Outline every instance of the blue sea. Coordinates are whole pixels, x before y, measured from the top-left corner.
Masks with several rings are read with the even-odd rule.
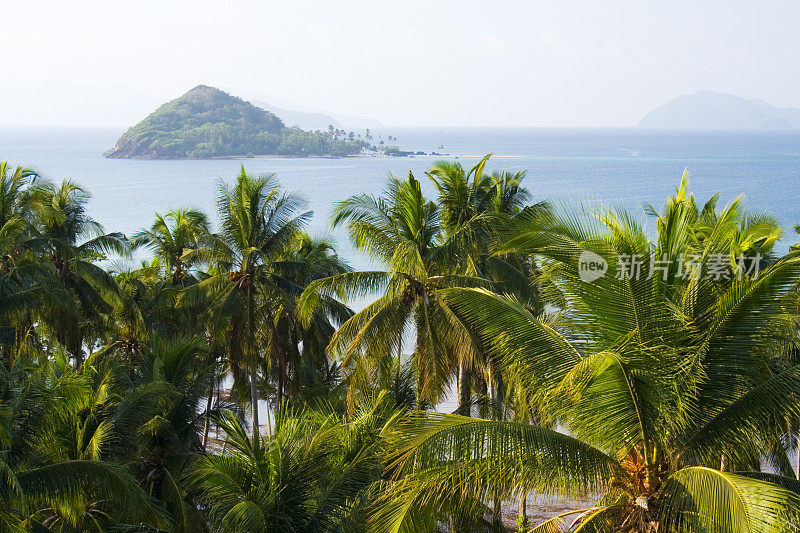
[[[701,202],[720,191],[722,205],[743,194],[747,208],[772,213],[786,229],[783,247],[798,241],[792,227],[800,222],[800,132],[714,131],[657,131],[634,129],[393,129],[373,133],[396,136],[401,149],[444,152],[468,168],[488,152],[494,154],[489,163],[490,169],[527,170],[526,184],[536,200],[549,200],[561,203],[602,202],[613,205],[624,205],[644,216],[641,206],[647,202],[659,207],[673,193],[685,167],[691,175],[690,187]],[[131,233],[152,223],[154,213],[177,207],[197,207],[215,216],[217,188],[222,180],[232,181],[242,166],[254,173],[275,173],[285,188],[303,194],[314,213],[308,229],[314,234],[327,234],[336,240],[342,254],[357,268],[367,267],[370,263],[353,250],[342,230],[330,231],[329,216],[333,204],[355,193],[379,193],[390,173],[405,176],[410,169],[422,182],[428,195],[434,192],[423,173],[437,157],[312,159],[275,158],[231,160],[179,160],[165,161],[105,159],[101,154],[115,144],[123,129],[66,130],[0,129],[0,160],[37,169],[49,180],[72,179],[93,194],[87,209],[109,231]]]

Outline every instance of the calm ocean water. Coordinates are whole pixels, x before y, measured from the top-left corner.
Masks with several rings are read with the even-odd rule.
[[[659,206],[675,188],[685,166],[691,174],[691,188],[702,202],[718,190],[723,204],[743,193],[747,208],[772,213],[786,229],[784,247],[797,241],[791,227],[800,222],[800,132],[668,132],[622,129],[392,129],[381,133],[398,137],[400,148],[447,153],[469,167],[485,153],[495,153],[488,167],[529,171],[525,182],[536,200],[548,199],[563,202],[602,201],[639,210],[645,201]],[[428,194],[434,193],[423,172],[437,157],[396,158],[296,159],[285,158],[184,161],[151,161],[104,159],[101,154],[115,143],[122,130],[0,130],[0,160],[37,169],[51,180],[72,179],[93,193],[88,211],[110,231],[132,232],[151,224],[154,213],[177,207],[199,207],[214,216],[216,192],[220,180],[233,180],[242,164],[253,173],[275,172],[284,187],[304,194],[314,215],[309,228],[314,234],[327,233],[336,240],[344,256],[358,269],[370,264],[352,250],[343,231],[331,232],[328,220],[332,204],[355,193],[379,193],[389,172],[404,176],[410,169],[422,180]]]

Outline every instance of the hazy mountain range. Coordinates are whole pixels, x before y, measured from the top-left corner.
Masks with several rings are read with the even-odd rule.
[[[122,83],[106,85],[80,85],[67,83],[60,80],[47,80],[34,83],[17,83],[0,80],[0,127],[126,127],[142,120],[164,100],[145,93]],[[687,128],[736,129],[789,129],[800,128],[800,108],[779,108],[759,99],[748,100],[731,94],[703,90],[694,94],[677,97],[645,115],[637,125],[643,128],[660,128],[683,129]],[[302,104],[259,93],[229,88],[228,92],[276,115],[288,126],[297,126],[305,130],[327,130],[328,126],[355,131],[383,126],[376,120],[311,108]]]
[[[645,115],[638,124],[638,127],[674,129],[693,128],[722,129],[789,129],[800,128],[800,108],[778,108],[760,99],[749,100],[730,94],[714,92],[709,90],[702,90],[694,94],[679,96]]]
[[[82,85],[67,83],[60,80],[47,80],[35,83],[22,83],[0,82],[0,127],[127,127],[142,120],[165,100],[150,95],[122,83],[106,85]],[[379,127],[381,122],[370,119],[317,110],[297,103],[246,91],[228,91],[276,115],[288,126],[297,126],[306,130],[326,130],[330,124],[337,128],[359,129]]]
[[[283,120],[287,126],[297,126],[306,130],[326,129],[330,124],[336,128],[355,128],[360,129],[381,127],[382,123],[377,120],[349,115],[311,108],[302,104],[277,97],[244,90],[228,89],[229,93],[242,98],[273,113]]]
[[[57,80],[46,80],[34,83],[14,83],[7,80],[0,83],[0,126],[9,127],[126,127],[141,120],[157,106],[161,103],[161,99],[148,95],[125,84],[99,85],[83,85],[67,83]]]

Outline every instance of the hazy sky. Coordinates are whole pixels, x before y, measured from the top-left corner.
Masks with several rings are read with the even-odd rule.
[[[749,98],[762,98],[777,106],[800,106],[800,1],[728,1],[481,2],[307,2],[168,1],[104,2],[3,2],[0,36],[0,125],[29,118],[32,123],[66,123],[72,116],[45,116],[35,102],[64,87],[126,85],[160,101],[173,98],[200,83],[274,96],[314,108],[378,119],[386,125],[497,126],[632,126],[646,112],[673,97],[705,88]]]

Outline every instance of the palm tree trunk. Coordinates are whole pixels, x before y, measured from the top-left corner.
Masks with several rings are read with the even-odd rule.
[[[203,451],[205,452],[207,448],[210,425],[210,412],[212,407],[214,394],[215,390],[215,382],[216,381],[212,380],[211,386],[207,400],[206,411],[203,434],[202,443]]]
[[[82,343],[83,337],[79,333],[70,351],[74,358],[75,359],[76,367],[79,371],[82,368],[84,360],[84,355],[82,347]]]
[[[495,525],[496,530],[500,530],[500,526],[502,526],[501,501],[499,498],[495,498],[493,503],[492,518],[492,523],[494,527]]]
[[[521,531],[528,531],[527,502],[527,493],[523,493],[519,495],[518,516],[518,521]]]
[[[257,376],[257,372],[256,368],[252,368],[250,374],[250,382],[251,404],[253,424],[253,429],[254,435],[259,429],[258,406]]]
[[[796,475],[798,480],[800,480],[800,432],[798,432],[797,439],[796,463]]]
[[[469,403],[471,394],[469,376],[464,361],[460,359],[459,363],[457,380],[458,394],[458,414],[465,416],[469,416],[471,411]]]
[[[495,415],[497,411],[497,382],[493,366],[490,361],[488,366],[487,385],[486,383],[489,409],[489,417],[493,419],[497,418]]]
[[[279,405],[285,397],[286,379],[286,362],[285,355],[282,349],[278,346],[278,385],[277,396]]]
[[[277,355],[278,361],[278,382],[276,394],[277,394],[277,404],[279,405],[285,396],[286,380],[286,359],[278,329],[272,316],[268,314],[268,319],[271,325],[273,346]]]
[[[255,436],[259,430],[257,376],[258,370],[258,359],[255,353],[255,347],[253,325],[254,320],[253,313],[254,299],[251,286],[247,286],[247,291],[247,349],[247,358],[250,368],[250,384],[251,406],[253,425],[253,435]]]
[[[486,381],[481,375],[477,375],[476,391],[482,402],[479,405],[479,416],[482,418],[487,418],[487,408],[486,401],[488,389]]]
[[[496,371],[493,378],[494,384],[494,398],[495,408],[502,418],[503,415],[503,406],[505,394],[503,375],[501,371]]]

